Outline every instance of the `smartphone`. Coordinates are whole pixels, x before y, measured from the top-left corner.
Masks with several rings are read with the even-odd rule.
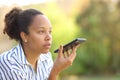
[[[72,48],[72,47],[82,43],[86,41],[86,38],[76,38],[76,39],[63,46],[63,53],[67,51]],[[59,49],[57,49],[53,52],[55,53],[58,53]]]

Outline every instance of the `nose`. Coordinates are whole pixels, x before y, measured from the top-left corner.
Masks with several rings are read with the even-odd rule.
[[[46,35],[45,40],[48,41],[52,39],[52,35],[49,33],[47,34]]]

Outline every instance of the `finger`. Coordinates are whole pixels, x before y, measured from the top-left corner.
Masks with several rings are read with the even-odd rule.
[[[75,46],[77,48],[81,45],[79,44]]]
[[[63,53],[63,57],[66,58],[67,57],[65,53]]]
[[[76,51],[77,47],[75,45],[72,49],[71,54],[70,53],[69,58],[73,61],[75,59],[76,55]]]
[[[76,52],[73,53],[72,52],[69,56],[69,58],[72,62],[74,60],[76,56]]]
[[[72,49],[72,53],[75,53],[77,48],[75,45]]]
[[[76,52],[77,48],[81,45],[79,44],[75,46],[72,48],[72,51],[73,53]]]
[[[58,57],[62,57],[63,55],[63,46],[61,44],[60,46],[58,54]]]
[[[70,53],[67,49],[66,53],[68,57],[70,54]]]

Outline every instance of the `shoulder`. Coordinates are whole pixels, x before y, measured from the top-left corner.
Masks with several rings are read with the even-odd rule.
[[[4,52],[0,55],[0,74],[2,74],[2,80],[3,80],[5,79],[3,78],[7,78],[5,80],[8,80],[8,79],[12,80],[13,79],[17,80],[22,76],[17,76],[20,74],[20,75],[24,72],[22,72],[22,68],[18,55],[19,51],[17,47],[15,45],[15,47],[8,51]]]
[[[6,80],[10,78],[11,74],[11,72],[10,74],[11,70],[12,66],[11,68],[12,64],[10,61],[10,58],[12,61],[11,55],[12,57],[12,53],[10,49],[9,51],[3,52],[0,56],[0,71],[2,78],[2,80],[4,80],[5,77]]]
[[[11,52],[9,51],[5,51],[7,52],[3,52],[0,56],[0,63],[2,67],[5,67],[8,66],[8,68],[10,64],[9,60],[11,56]]]
[[[1,68],[11,70],[11,66],[13,63],[11,62],[15,61],[15,58],[17,58],[15,50],[16,48],[15,47],[13,48],[12,49],[7,51],[0,54],[0,62],[1,66],[0,64]]]

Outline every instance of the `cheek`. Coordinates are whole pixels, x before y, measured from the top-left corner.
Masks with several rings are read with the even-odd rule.
[[[33,44],[31,45],[39,45],[43,43],[44,41],[44,36],[42,35],[31,35],[31,37],[29,37],[29,42]]]

